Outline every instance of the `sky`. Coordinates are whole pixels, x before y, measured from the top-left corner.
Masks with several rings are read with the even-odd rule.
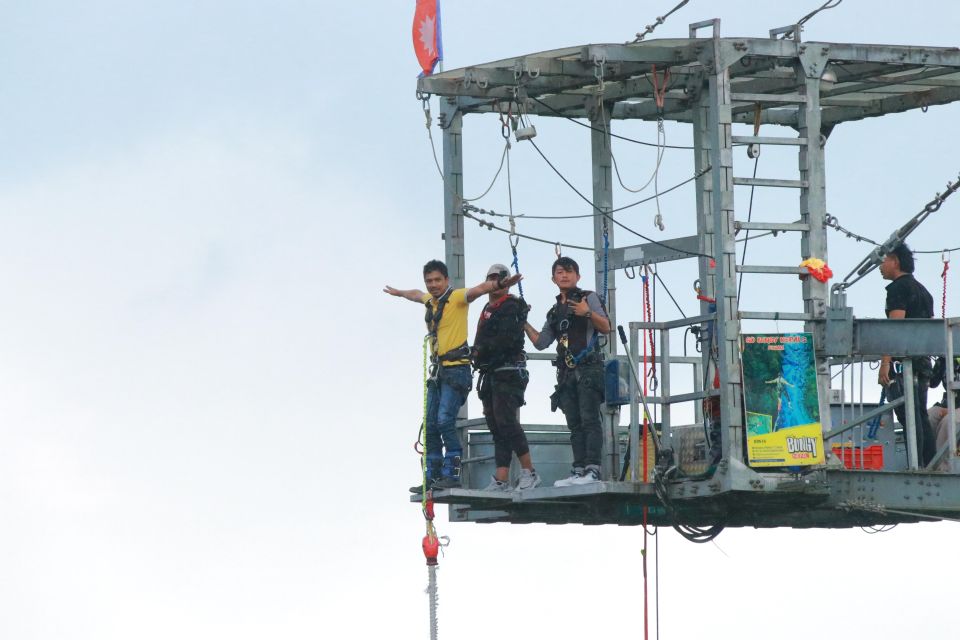
[[[442,192],[414,89],[418,70],[411,43],[412,2],[109,1],[0,3],[0,296],[6,303],[0,313],[0,637],[14,639],[427,637],[426,569],[420,548],[424,520],[405,490],[417,482],[418,460],[412,449],[420,419],[421,309],[381,293],[382,286],[421,287],[421,265],[442,253]],[[928,522],[873,536],[857,530],[726,530],[713,544],[693,545],[666,528],[659,532],[659,630],[663,637],[808,637],[949,637],[955,524]],[[450,524],[442,509],[436,527],[452,541],[439,565],[441,637],[642,636],[640,528]],[[852,231],[882,240],[956,176],[956,104],[839,126],[827,145],[827,209]],[[674,3],[534,1],[501,6],[450,0],[442,5],[446,69],[572,45],[629,40]],[[953,3],[929,1],[903,6],[848,0],[810,21],[805,40],[954,46],[960,9]],[[689,23],[720,16],[723,35],[760,37],[818,5],[694,0],[657,29],[657,37],[684,37]],[[510,158],[513,206],[518,213],[584,213],[586,208],[527,147],[515,145]],[[497,168],[503,145],[496,118],[475,116],[464,123],[466,195],[484,191]],[[575,124],[536,120],[540,147],[582,189],[590,189],[589,136]],[[688,234],[694,223],[692,189],[680,189],[660,199],[666,230],[654,230],[652,205],[638,206],[629,221],[658,240]],[[552,247],[523,241],[518,252],[534,317],[542,317],[554,292],[548,278]],[[743,309],[799,311],[800,285],[756,276],[744,284]],[[479,283],[489,263],[509,260],[507,238],[467,223],[467,280]],[[932,250],[960,246],[954,222],[960,202],[951,200],[913,236],[913,247]],[[642,185],[653,169],[652,149],[614,146],[626,185]],[[849,300],[859,318],[883,315],[883,283],[876,273],[852,288]],[[552,373],[533,368],[524,421],[554,421],[546,406]],[[799,250],[795,236],[751,242],[748,262],[779,264]],[[857,264],[870,247],[833,233],[828,262],[839,276]],[[670,263],[659,272],[686,311],[695,309],[689,265]],[[588,227],[525,222],[520,231],[551,240],[588,243]],[[754,219],[794,220],[796,201],[757,193]],[[674,150],[665,154],[659,184],[675,185],[693,174],[691,158]],[[639,284],[618,278],[621,321],[640,318]],[[759,177],[792,177],[796,162],[764,150]],[[916,273],[939,300],[941,257],[925,255]],[[502,177],[479,206],[506,211],[508,194]],[[616,132],[651,140],[657,135],[651,123],[615,123]],[[668,144],[689,141],[687,130],[667,124]],[[658,319],[675,313],[661,291]],[[592,279],[590,255],[572,253]],[[744,330],[791,330],[757,322]],[[960,314],[952,293],[947,314]],[[738,219],[747,200],[737,191]],[[614,202],[633,201],[619,189]]]

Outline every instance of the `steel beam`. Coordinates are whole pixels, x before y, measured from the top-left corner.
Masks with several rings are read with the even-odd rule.
[[[655,243],[646,243],[624,247],[611,248],[609,255],[609,264],[611,272],[622,268],[696,257],[696,253],[702,253],[699,236],[694,235],[670,239]]]
[[[795,66],[800,93],[808,98],[799,108],[797,126],[799,137],[806,140],[806,144],[800,146],[798,160],[801,188],[799,196],[800,221],[808,226],[808,230],[801,232],[801,259],[816,258],[828,262],[826,229],[824,223],[826,212],[825,166],[821,132],[822,128],[820,100],[821,78],[827,60],[814,56],[813,61],[801,56],[802,63]],[[820,416],[823,431],[829,432],[831,428],[831,416],[829,400],[830,380],[830,370],[823,347],[825,343],[825,320],[829,294],[828,285],[808,276],[802,278],[802,293],[804,304],[804,312],[812,318],[804,324],[804,330],[812,334],[817,351],[815,355]]]
[[[939,319],[874,319],[864,318],[853,320],[853,350],[851,355],[879,358],[885,355],[900,357],[945,354],[946,348],[944,321]],[[950,329],[954,343],[960,340],[960,326],[952,325]]]
[[[702,95],[707,107],[707,137],[700,142],[709,147],[709,156],[712,169],[709,177],[712,183],[711,204],[713,219],[716,303],[717,307],[716,343],[720,388],[720,408],[722,432],[723,458],[742,463],[743,423],[743,391],[740,358],[738,306],[736,280],[736,248],[734,234],[734,182],[732,160],[731,119],[731,91],[728,67],[723,60],[719,37],[713,39],[712,68],[708,70],[708,90]],[[704,52],[706,58],[711,53]]]
[[[613,209],[612,156],[610,140],[610,108],[601,102],[592,113],[590,135],[591,143],[593,198],[593,220],[595,259],[595,290],[605,299],[611,327],[616,327],[616,300],[615,271],[604,272],[604,246],[607,241],[611,247],[614,241],[614,229],[607,219],[607,215]],[[603,478],[619,478],[619,459],[617,428],[619,421],[619,406],[609,406],[601,414],[603,429],[603,443],[605,455],[603,462]],[[608,357],[615,357],[617,350],[617,339],[607,339],[605,348]]]
[[[443,150],[444,206],[444,233],[445,261],[447,265],[452,285],[456,288],[465,287],[464,231],[463,216],[459,215],[463,196],[462,114],[458,108],[456,99],[441,98],[441,107],[444,122],[449,123],[443,130],[442,146]]]

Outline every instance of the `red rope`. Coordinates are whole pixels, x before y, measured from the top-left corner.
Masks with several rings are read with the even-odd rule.
[[[648,509],[644,506],[643,513],[643,519],[644,539],[642,553],[642,564],[644,583],[643,601],[644,609],[644,639],[648,640],[649,636],[648,578],[647,557],[647,545],[648,541],[647,524]],[[644,347],[643,368],[643,393],[646,398],[648,390],[648,344],[649,344],[651,360],[655,360],[653,330],[645,328],[643,340]],[[648,454],[647,431],[654,426],[649,424],[646,410],[644,412],[642,439],[642,476],[644,483],[648,482]],[[643,280],[643,309],[642,314],[644,323],[652,321],[652,315],[650,301],[649,276],[649,269],[645,264]],[[656,81],[656,74],[654,70],[654,78]]]
[[[652,67],[652,83],[654,91],[654,99],[659,111],[662,113],[664,108],[665,94],[667,89],[667,85],[670,79],[671,75],[670,69],[668,68],[664,71],[663,76],[662,84],[658,82],[658,77],[655,63]]]

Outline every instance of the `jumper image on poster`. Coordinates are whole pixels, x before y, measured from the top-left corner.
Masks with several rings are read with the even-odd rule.
[[[744,403],[746,411],[748,463],[752,466],[804,466],[824,463],[824,456],[817,387],[813,339],[810,333],[792,333],[788,334],[747,334],[743,336],[742,355],[744,390]]]

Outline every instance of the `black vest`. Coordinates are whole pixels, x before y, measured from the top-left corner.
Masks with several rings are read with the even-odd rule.
[[[592,320],[573,314],[568,305],[559,301],[548,311],[547,322],[558,341],[557,346],[557,353],[561,362],[565,358],[568,352],[574,356],[580,354],[588,345],[588,331],[592,326]],[[591,291],[574,288],[567,293],[567,301],[575,301],[584,300],[593,292]],[[567,348],[563,346],[559,339],[565,334],[567,335]],[[599,345],[595,343],[594,350],[599,352]]]
[[[524,325],[526,321],[528,308],[525,302],[510,295],[494,309],[489,302],[484,306],[474,340],[473,356],[474,367],[478,369],[493,369],[504,365],[525,361],[524,342]]]

